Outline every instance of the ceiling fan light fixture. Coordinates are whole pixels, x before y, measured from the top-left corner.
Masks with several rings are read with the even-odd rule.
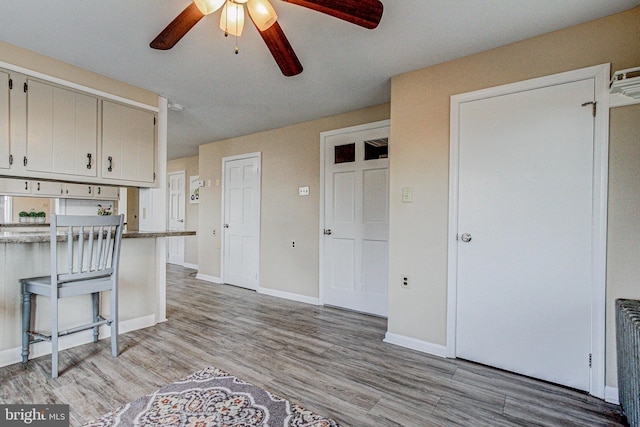
[[[220,23],[220,28],[227,34],[237,36],[241,36],[244,25],[244,5],[228,0],[225,4],[221,14]]]
[[[277,15],[274,9],[268,0],[249,0],[247,4],[247,8],[250,16],[255,25],[257,26],[260,31],[264,31],[271,27],[277,20]]]
[[[222,7],[226,0],[194,0],[194,2],[197,7],[204,15],[208,15],[216,11]]]

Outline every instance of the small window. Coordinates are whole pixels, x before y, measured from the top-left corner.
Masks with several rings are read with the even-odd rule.
[[[372,160],[379,159],[388,158],[388,138],[381,138],[383,139],[370,140],[364,142],[365,154],[365,160]]]
[[[335,159],[335,164],[351,162],[355,162],[355,142],[350,144],[342,145],[334,147]]]

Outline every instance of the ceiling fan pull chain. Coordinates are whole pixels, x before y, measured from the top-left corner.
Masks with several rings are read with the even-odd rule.
[[[238,30],[237,7],[238,7],[236,4],[236,28],[235,35],[236,41],[235,48],[235,52],[236,56],[239,52],[238,41]],[[239,7],[243,7],[245,6],[241,6]]]

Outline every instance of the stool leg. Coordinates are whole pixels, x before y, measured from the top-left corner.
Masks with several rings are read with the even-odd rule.
[[[22,364],[27,363],[29,354],[29,345],[30,337],[28,333],[30,329],[31,311],[31,293],[26,290],[26,285],[23,283],[21,287],[22,289],[22,349],[21,353],[22,359]]]
[[[110,308],[111,332],[111,336],[112,356],[116,358],[119,354],[119,336],[118,313],[118,292],[117,283],[116,281],[110,292]]]
[[[97,293],[92,293],[93,313],[93,321],[98,323],[99,319],[99,310],[100,298],[100,294],[96,292]],[[93,329],[93,342],[96,343],[98,342],[99,332],[99,326],[95,326]]]
[[[51,333],[52,355],[52,378],[54,379],[58,377],[59,370],[58,365],[58,342],[59,338],[58,321],[58,302],[57,289],[53,289],[51,297]]]

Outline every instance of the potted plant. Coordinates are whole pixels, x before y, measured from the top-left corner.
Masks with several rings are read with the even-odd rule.
[[[37,214],[35,210],[31,210],[28,214],[28,222],[31,223],[35,223],[36,221]]]
[[[25,211],[20,211],[18,214],[20,223],[26,223],[28,219],[29,214]]]
[[[44,211],[40,211],[36,213],[36,222],[39,223],[45,223],[46,218],[46,214]]]
[[[111,207],[112,206],[108,206],[104,207],[102,205],[98,204],[98,211],[97,213],[98,215],[107,216],[112,214]]]

